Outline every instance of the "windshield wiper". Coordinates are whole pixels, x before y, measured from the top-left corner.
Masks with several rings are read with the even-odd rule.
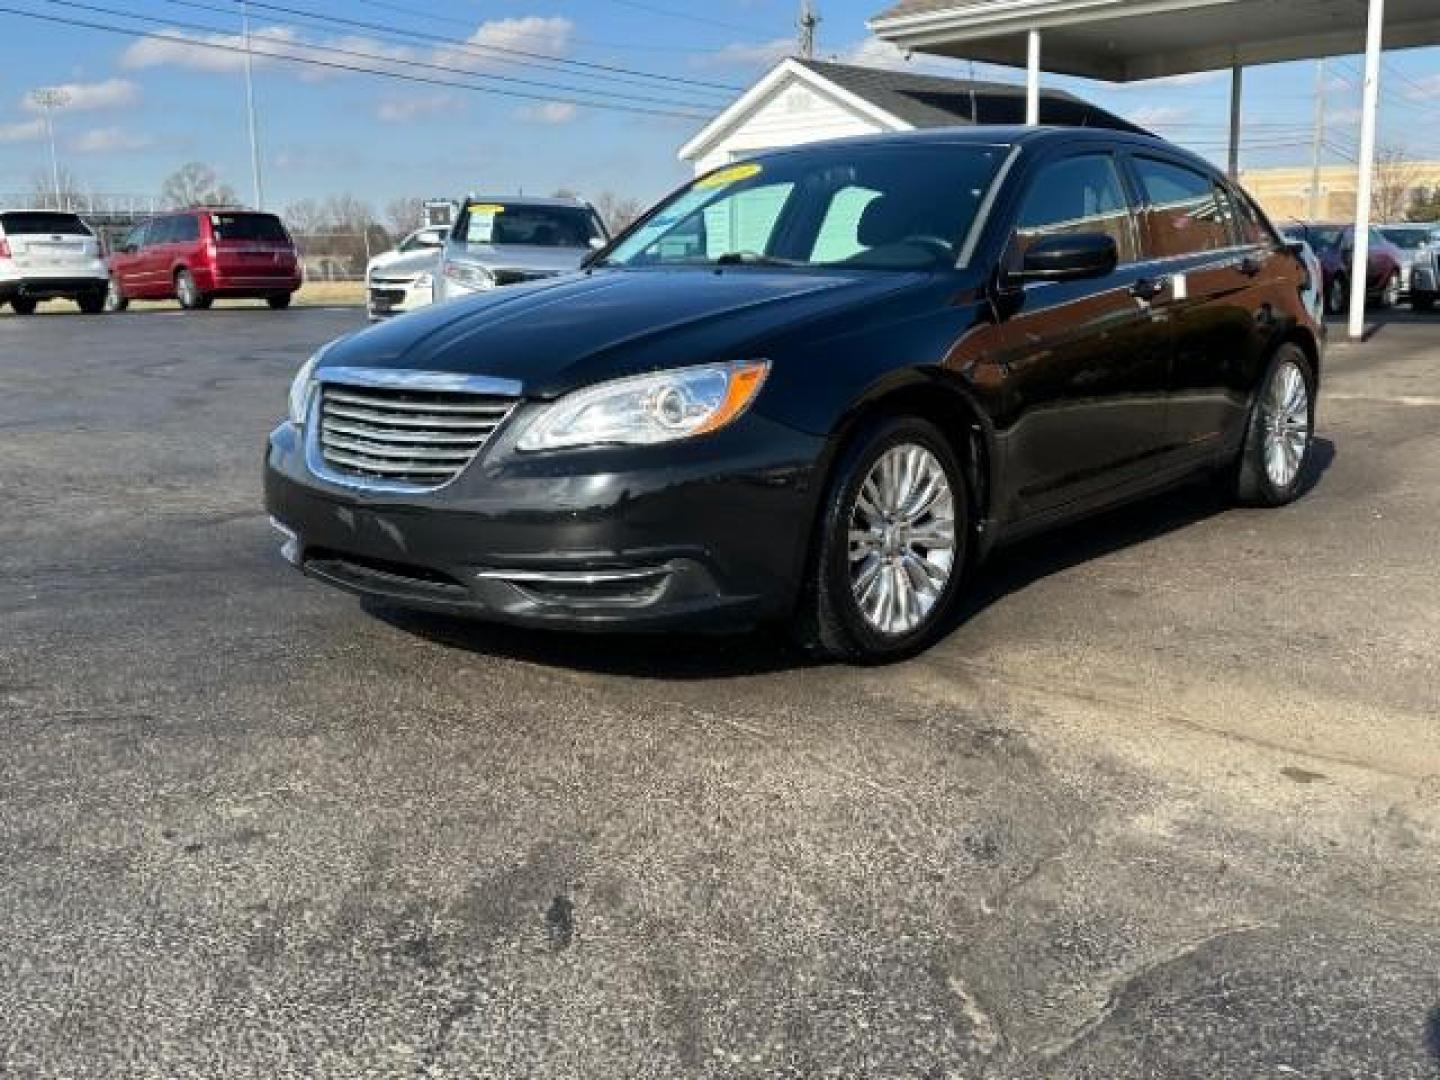
[[[752,251],[735,251],[722,254],[711,260],[715,266],[738,265],[769,266],[776,267],[796,267],[809,265],[805,261],[785,259]]]

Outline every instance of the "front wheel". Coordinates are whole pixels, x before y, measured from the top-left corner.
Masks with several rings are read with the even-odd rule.
[[[107,309],[107,293],[96,290],[91,292],[82,294],[77,297],[76,301],[82,313],[89,314],[99,314]]]
[[[1391,309],[1398,305],[1401,291],[1400,278],[1399,273],[1392,273],[1383,286],[1377,302],[1379,307],[1383,309]]]
[[[1331,281],[1326,290],[1326,312],[1333,317],[1341,316],[1346,312],[1348,305],[1348,290],[1344,279],[1337,274]]]
[[[36,311],[38,302],[35,298],[29,297],[14,297],[11,301],[11,306],[18,315],[31,315]]]
[[[292,294],[288,293],[278,293],[269,295],[266,299],[270,308],[274,310],[282,310],[287,308],[291,305]]]
[[[1288,343],[1278,348],[1252,405],[1246,437],[1234,474],[1233,493],[1238,502],[1255,506],[1281,506],[1294,500],[1298,495],[1311,450],[1315,423],[1315,378],[1308,358],[1301,348]]]
[[[837,463],[825,501],[817,551],[797,622],[797,636],[808,649],[833,658],[873,663],[903,658],[929,645],[941,631],[959,593],[965,565],[968,505],[964,474],[955,451],[936,425],[914,417],[883,420],[869,425],[850,441]]]

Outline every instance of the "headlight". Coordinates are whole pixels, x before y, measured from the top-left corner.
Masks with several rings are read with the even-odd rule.
[[[427,273],[421,273],[413,279],[412,288],[422,290],[431,289],[433,286],[433,280],[431,274]]]
[[[646,445],[671,441],[718,430],[739,417],[756,397],[769,371],[768,360],[741,363],[705,365],[616,380],[575,392],[553,403],[530,424],[517,443],[520,450],[547,450],[598,444]]]
[[[443,273],[445,277],[468,289],[489,289],[495,285],[494,275],[484,266],[463,262],[447,261],[443,266]]]
[[[303,425],[307,419],[315,387],[314,372],[318,364],[336,342],[332,341],[320,347],[300,368],[291,385],[288,402],[289,418],[292,423],[298,426]]]

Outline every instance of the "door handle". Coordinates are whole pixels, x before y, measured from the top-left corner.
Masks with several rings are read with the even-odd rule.
[[[1129,295],[1134,298],[1146,302],[1152,301],[1164,291],[1168,284],[1167,278],[1162,277],[1156,278],[1141,278],[1132,285],[1129,290]]]

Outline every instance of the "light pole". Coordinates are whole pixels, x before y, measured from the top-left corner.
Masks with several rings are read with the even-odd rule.
[[[262,209],[264,200],[258,142],[253,80],[250,26],[246,0],[239,0],[241,13],[244,51],[244,63],[249,136],[251,156],[252,178],[255,208]]]
[[[31,100],[44,111],[44,115],[49,143],[52,169],[52,182],[56,210],[62,209],[59,171],[53,120],[53,111],[69,104],[70,96],[62,87],[36,89],[31,94]]]

